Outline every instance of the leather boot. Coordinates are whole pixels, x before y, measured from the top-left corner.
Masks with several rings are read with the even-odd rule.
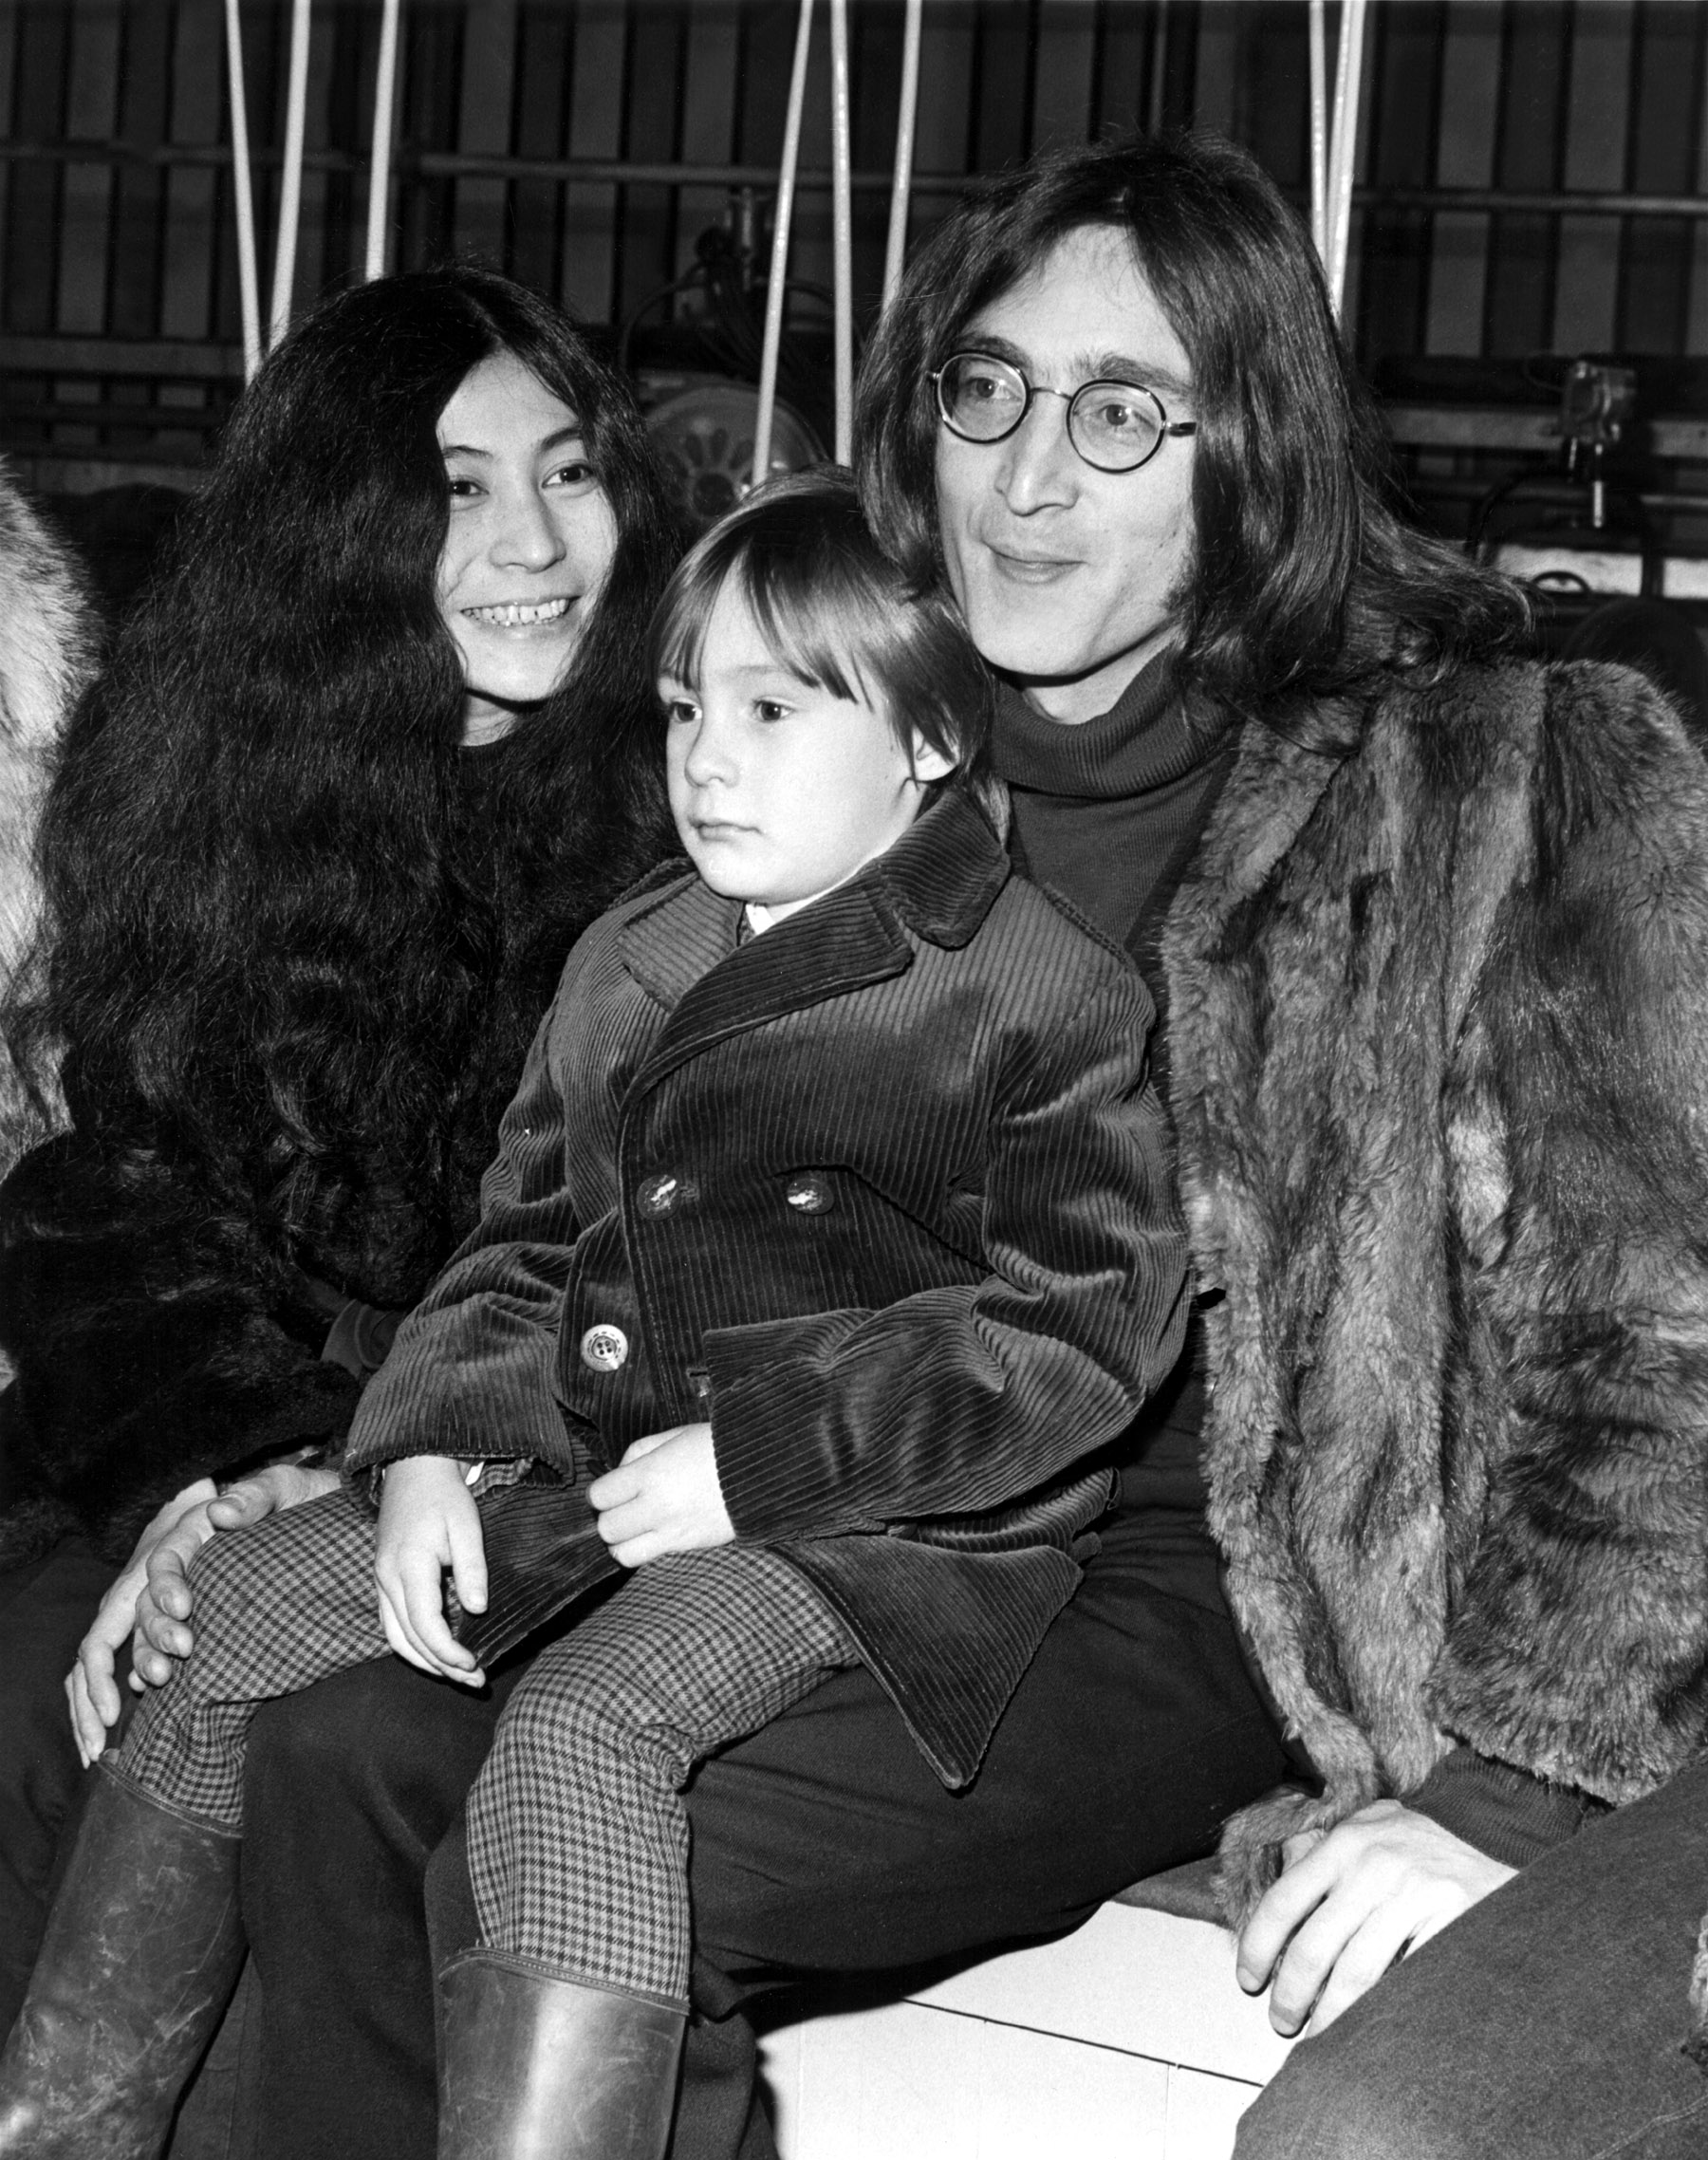
[[[664,2160],[672,2119],[686,2011],[538,1972],[500,1953],[478,1948],[454,1956],[439,1977],[442,2029],[438,2160]]]
[[[0,2059],[0,2160],[154,2160],[164,2146],[176,2104],[233,1991],[245,1951],[236,1894],[240,1837],[187,1822],[152,1803],[102,1768],[97,1775],[66,1874],[54,1903],[24,2003]]]

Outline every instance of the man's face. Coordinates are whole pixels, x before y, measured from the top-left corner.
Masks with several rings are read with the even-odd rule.
[[[1060,722],[1083,722],[1110,708],[1150,658],[1176,641],[1194,564],[1192,489],[1196,438],[1169,438],[1139,471],[1107,474],[1085,463],[1068,439],[1065,399],[1038,397],[1016,433],[997,443],[966,442],[938,423],[936,472],[941,537],[949,579],[975,643],[989,663],[1016,680],[1038,709]],[[1069,393],[1087,381],[1120,379],[1153,389],[1172,419],[1195,417],[1189,359],[1120,232],[1088,226],[1065,236],[1030,275],[975,313],[956,340],[957,349],[987,351],[1016,365],[1032,384]]]

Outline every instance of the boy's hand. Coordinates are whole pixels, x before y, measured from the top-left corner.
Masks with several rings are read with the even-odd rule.
[[[588,1497],[599,1517],[598,1529],[619,1564],[634,1569],[667,1553],[708,1549],[733,1541],[735,1533],[726,1510],[717,1473],[710,1423],[700,1422],[644,1436],[629,1446],[621,1464],[589,1486]]]
[[[380,1514],[375,1569],[382,1625],[393,1650],[417,1667],[474,1687],[485,1684],[473,1653],[453,1637],[444,1615],[443,1571],[449,1567],[459,1603],[467,1612],[484,1611],[487,1600],[487,1574],[478,1512],[460,1463],[447,1457],[422,1456],[400,1459],[387,1467]]]

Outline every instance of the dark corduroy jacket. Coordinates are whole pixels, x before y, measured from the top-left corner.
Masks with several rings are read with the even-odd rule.
[[[569,1469],[571,1424],[595,1461],[613,1462],[640,1435],[709,1416],[724,1499],[738,1536],[782,1551],[835,1609],[943,1780],[966,1783],[1045,1629],[1077,1584],[1085,1537],[1109,1499],[1110,1473],[1091,1463],[1175,1361],[1184,1324],[1184,1235],[1173,1200],[1165,1127],[1145,1072],[1150,1000],[1135,967],[1015,874],[980,810],[953,790],[859,878],[758,937],[738,943],[739,908],[677,867],[660,873],[596,925],[574,952],[503,1127],[480,1226],[406,1324],[358,1413],[347,1459],[351,1472],[410,1453],[533,1458]],[[600,1327],[620,1330],[630,1349],[615,1370],[584,1360],[583,1338]]]

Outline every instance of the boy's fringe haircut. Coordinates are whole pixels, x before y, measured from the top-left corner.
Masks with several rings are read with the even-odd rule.
[[[937,591],[919,592],[880,549],[865,521],[851,475],[829,467],[771,481],[703,536],[673,576],[654,621],[650,657],[653,674],[696,683],[704,637],[717,599],[733,580],[767,646],[796,678],[839,698],[863,700],[882,714],[910,757],[915,735],[956,764],[960,783],[976,782],[987,760],[992,711],[992,681],[949,598]]]

